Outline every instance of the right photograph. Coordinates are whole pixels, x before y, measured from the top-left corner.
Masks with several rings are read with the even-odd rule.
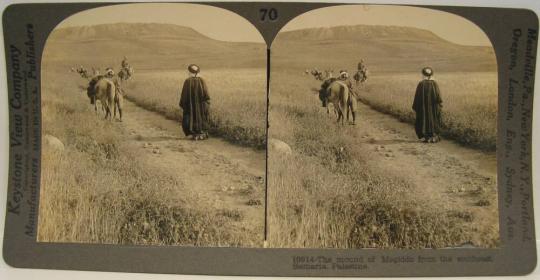
[[[313,10],[297,17],[285,25],[271,45],[270,90],[269,94],[267,246],[277,248],[370,248],[385,249],[495,248],[500,246],[496,163],[497,135],[498,88],[496,55],[487,35],[474,23],[457,15],[433,9],[406,6],[374,5],[343,5]]]

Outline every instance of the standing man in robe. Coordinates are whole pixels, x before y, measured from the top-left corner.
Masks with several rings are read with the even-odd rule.
[[[208,89],[205,82],[202,78],[197,76],[200,71],[199,66],[192,64],[188,66],[189,77],[184,82],[181,94],[181,98],[179,104],[183,111],[182,127],[185,135],[190,136],[195,140],[200,140],[207,139],[208,135],[207,131],[208,127],[209,111],[209,104],[210,98],[208,93]]]
[[[355,79],[357,82],[358,83],[356,84],[365,82],[367,79],[368,72],[367,68],[364,63],[364,60],[362,59],[361,58],[359,64],[358,62],[357,73],[354,75],[356,76],[361,74],[361,76],[355,77]]]
[[[128,68],[129,66],[129,64],[126,56],[124,56],[123,60],[121,62],[121,67],[124,68]]]
[[[348,88],[349,90],[349,98],[347,101],[347,105],[349,110],[347,112],[347,119],[349,119],[349,114],[348,116],[349,111],[351,112],[352,116],[352,121],[351,125],[355,125],[356,114],[358,105],[357,104],[357,99],[358,97],[353,87],[352,81],[350,80],[348,72],[345,70],[341,70],[340,73],[338,80],[342,81]]]
[[[115,95],[114,100],[115,104],[114,109],[114,116],[116,116],[116,110],[118,110],[120,119],[118,120],[122,122],[122,117],[123,99],[124,91],[121,84],[119,79],[112,68],[108,67],[109,68],[106,68],[104,77],[109,79],[114,83],[115,87]]]
[[[432,79],[433,71],[430,67],[422,68],[423,80],[418,84],[412,108],[416,114],[415,130],[418,137],[422,142],[427,142],[434,143],[440,141],[440,132],[442,121],[441,117],[442,101],[439,88],[436,82]]]

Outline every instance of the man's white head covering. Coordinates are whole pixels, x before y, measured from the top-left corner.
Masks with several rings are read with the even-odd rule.
[[[422,70],[422,74],[427,77],[431,77],[433,74],[433,69],[430,67],[424,67]]]
[[[191,64],[188,66],[188,70],[190,73],[197,74],[200,72],[200,67],[198,65],[194,64]]]
[[[107,68],[105,72],[106,72],[107,75],[114,76],[114,71],[113,69],[109,67],[110,68]]]

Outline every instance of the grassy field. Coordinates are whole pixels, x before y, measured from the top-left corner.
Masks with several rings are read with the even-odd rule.
[[[472,73],[445,73],[437,74],[434,78],[438,83],[443,101],[443,125],[442,132],[443,136],[458,142],[464,145],[492,152],[496,150],[498,91],[497,74],[489,72]],[[372,75],[367,82],[357,88],[360,100],[377,110],[391,115],[402,121],[414,124],[415,116],[412,106],[416,87],[421,78],[420,74],[413,74],[394,73],[394,74]],[[279,92],[279,96],[274,96],[278,101],[289,102],[299,93],[303,96],[309,96],[309,89],[320,87],[320,82],[315,80],[310,76],[302,75],[298,72],[286,72],[286,75],[298,82],[294,89],[287,92]],[[314,104],[317,100],[309,102]]]
[[[465,145],[489,151],[496,151],[498,91],[497,76],[496,72],[480,73],[445,73],[437,74],[434,78],[438,83],[443,101],[443,126],[442,131],[443,135]],[[417,84],[421,77],[417,74],[388,74],[371,77],[366,84],[359,89],[359,95],[362,101],[379,111],[390,114],[403,121],[414,123],[415,115],[411,108]]]
[[[234,143],[264,149],[266,138],[265,124],[266,120],[266,99],[265,86],[266,78],[265,69],[216,69],[205,71],[201,74],[206,82],[209,89],[211,107],[210,132],[212,136],[220,136]],[[183,82],[187,77],[187,71],[180,72],[138,72],[136,77],[126,85],[126,97],[142,107],[163,114],[170,119],[181,120],[181,110],[178,105]]]
[[[339,41],[339,36],[323,41],[276,42],[273,46],[273,63],[270,99],[270,136],[287,142],[294,152],[289,157],[269,150],[268,172],[268,243],[270,247],[328,248],[436,248],[461,245],[472,240],[477,247],[494,247],[498,246],[498,231],[491,229],[477,229],[472,221],[478,218],[468,208],[450,211],[415,195],[422,191],[406,177],[389,174],[370,165],[370,160],[356,139],[342,136],[350,127],[340,128],[323,110],[317,96],[310,92],[321,83],[302,73],[305,68],[320,67],[338,69],[355,67],[353,58],[364,57],[374,74],[361,90],[360,97],[372,107],[407,122],[412,122],[412,99],[420,74],[395,74],[396,71],[412,71],[432,61],[443,96],[444,136],[475,147],[494,152],[496,146],[497,78],[493,73],[452,74],[451,71],[491,71],[496,65],[492,49],[450,45],[442,41],[430,46],[406,33],[403,38],[366,41],[357,34],[352,34],[363,43]],[[118,64],[126,54],[136,71],[132,81],[125,85],[126,98],[146,109],[160,113],[170,119],[180,121],[179,96],[183,81],[187,76],[185,69],[189,63],[198,62],[209,87],[211,99],[211,135],[223,137],[233,143],[262,149],[266,147],[265,122],[266,118],[265,69],[265,44],[226,43],[195,36],[193,40],[170,40],[166,38],[139,38],[130,42],[119,37],[118,27],[100,32],[106,40],[92,41],[93,37],[73,38],[65,34],[47,43],[48,53],[44,60],[43,95],[43,133],[57,136],[66,146],[63,154],[44,148],[43,159],[38,240],[48,242],[69,242],[219,246],[256,246],[261,242],[229,226],[227,221],[236,214],[210,211],[211,207],[192,207],[193,202],[176,192],[182,187],[179,182],[157,170],[149,170],[126,149],[118,135],[109,133],[113,129],[122,130],[122,123],[105,122],[96,118],[85,94],[78,91],[82,80],[67,69],[77,65],[105,67]],[[492,192],[479,195],[478,200],[495,201]],[[180,38],[187,36],[186,30],[170,30]]]
[[[371,159],[361,151],[366,148],[353,137],[343,137],[344,133],[351,136],[353,127],[337,127],[334,118],[328,118],[317,97],[309,89],[319,84],[310,77],[296,75],[291,73],[274,71],[272,75],[269,118],[270,123],[269,138],[276,138],[287,142],[295,153],[288,156],[269,150],[268,172],[269,216],[269,247],[323,248],[435,248],[457,246],[473,239],[478,247],[497,247],[498,233],[496,229],[488,229],[478,237],[477,230],[470,219],[475,215],[467,210],[447,211],[431,201],[426,201],[414,194],[422,191],[405,177],[394,176],[369,164]],[[446,90],[446,100],[451,100],[450,91]],[[412,83],[415,89],[416,78]],[[444,95],[446,83],[442,88]]]
[[[117,70],[124,55],[136,71],[132,81],[125,85],[126,97],[140,106],[180,122],[181,111],[178,106],[182,84],[187,75],[187,66],[192,63],[200,65],[210,90],[211,102],[211,137],[221,136],[236,144],[263,149],[265,145],[266,102],[265,81],[266,45],[259,43],[228,42],[211,39],[189,28],[171,25],[138,23],[134,24],[113,24],[57,29],[47,42],[42,61],[43,134],[50,134],[60,139],[65,144],[65,151],[60,154],[44,147],[38,237],[38,241],[140,244],[162,244],[212,246],[261,246],[261,235],[250,234],[238,226],[242,224],[240,212],[208,205],[187,195],[190,186],[182,186],[182,180],[141,161],[125,140],[125,123],[106,122],[96,117],[82,88],[86,82],[77,75],[68,70],[81,65],[88,69],[112,67]],[[124,118],[129,119],[131,111],[125,110]]]
[[[72,73],[59,73],[44,70],[44,81],[63,81],[63,83],[44,83],[42,90],[42,109],[43,135],[50,134],[60,139],[65,144],[65,150],[60,153],[45,146],[42,155],[42,173],[40,195],[39,226],[37,240],[41,242],[58,242],[171,245],[216,246],[252,246],[261,242],[254,236],[245,236],[239,230],[228,228],[226,221],[230,218],[227,213],[215,211],[210,207],[194,207],[179,192],[179,182],[157,170],[151,170],[136,161],[123,144],[119,133],[110,133],[111,130],[122,131],[121,123],[104,121],[96,116],[85,94],[78,88],[82,81]]]

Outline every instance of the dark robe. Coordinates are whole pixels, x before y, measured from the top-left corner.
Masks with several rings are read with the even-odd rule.
[[[415,128],[418,138],[428,138],[439,134],[441,126],[441,113],[442,101],[439,88],[436,82],[432,80],[423,80],[418,84],[412,108],[416,113],[416,117]]]
[[[350,78],[345,78],[347,79],[338,79],[341,81],[348,87],[350,94],[350,95],[355,97],[356,99],[356,93],[353,89],[353,84]]]
[[[191,77],[186,79],[183,85],[179,106],[182,108],[183,112],[182,128],[186,136],[205,133],[207,129],[209,111],[209,101],[210,99],[207,87],[203,79],[199,77]]]

